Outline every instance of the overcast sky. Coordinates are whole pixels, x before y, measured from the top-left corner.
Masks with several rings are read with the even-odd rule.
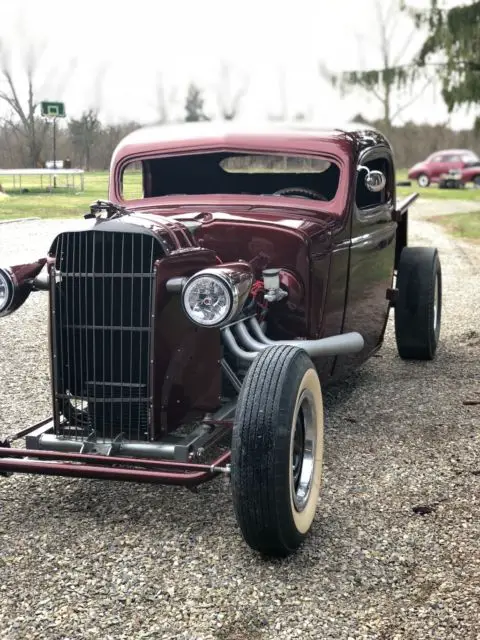
[[[359,91],[344,99],[318,73],[319,61],[334,71],[380,66],[378,23],[374,0],[227,0],[135,0],[129,3],[118,0],[59,0],[52,2],[37,0],[1,0],[0,36],[14,56],[16,75],[19,79],[21,60],[30,45],[45,41],[50,45],[40,65],[37,80],[43,88],[40,98],[65,101],[68,115],[76,116],[94,103],[99,104],[101,118],[114,122],[133,119],[146,123],[155,119],[158,78],[161,73],[167,96],[177,96],[177,113],[182,114],[186,86],[191,79],[207,90],[207,110],[213,114],[216,107],[213,90],[218,80],[220,60],[230,63],[233,84],[249,77],[248,92],[242,104],[242,118],[261,118],[282,109],[281,70],[285,70],[285,92],[290,117],[299,111],[326,123],[350,119],[358,111],[371,118],[381,116],[380,103]],[[448,116],[437,87],[429,87],[420,98],[401,114],[402,119],[433,123],[446,121]],[[393,14],[391,50],[404,63],[421,43],[421,34],[404,50],[412,27],[406,18]],[[450,117],[450,125],[456,128],[471,126],[475,114],[462,110]],[[409,5],[426,6],[429,0],[411,0]],[[381,4],[386,11],[393,0],[382,0]],[[406,95],[397,107],[413,97]],[[67,61],[77,59],[75,68]],[[447,0],[449,6],[461,3]]]

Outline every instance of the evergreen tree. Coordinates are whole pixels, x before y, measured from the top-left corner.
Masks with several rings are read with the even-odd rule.
[[[420,77],[427,78],[427,87],[433,78],[438,78],[442,86],[442,96],[450,113],[457,106],[480,106],[480,0],[471,0],[450,9],[442,8],[440,0],[430,0],[430,7],[425,10],[412,9],[405,0],[400,0],[399,9],[413,19],[415,28],[426,28],[428,35],[416,56],[409,63],[396,64],[388,54],[389,41],[384,22],[380,23],[382,36],[383,66],[377,69],[357,70],[346,71],[339,74],[330,74],[321,68],[322,73],[344,92],[357,88],[364,89],[381,101],[383,106],[383,123],[389,128],[395,115],[413,102],[419,94],[405,104],[396,109],[396,113],[392,114],[391,104],[394,89],[413,87],[413,82]],[[476,128],[480,129],[480,116],[476,122]],[[384,5],[377,0],[377,6]],[[388,10],[386,15],[391,18]]]
[[[447,10],[441,8],[437,0],[431,0],[431,5],[428,11],[421,12],[409,10],[416,20],[418,26],[424,26],[428,28],[429,34],[418,56],[418,63],[419,67],[425,67],[432,63],[436,69],[442,84],[442,95],[450,113],[456,106],[480,106],[480,1],[468,2]],[[441,57],[437,62],[431,60],[437,55]]]
[[[204,108],[204,98],[203,100],[201,89],[197,87],[194,83],[190,83],[188,88],[185,106],[186,115],[185,120],[187,122],[205,121],[210,119],[205,114],[203,110]]]

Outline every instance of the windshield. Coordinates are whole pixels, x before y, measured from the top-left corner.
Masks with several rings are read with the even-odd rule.
[[[334,198],[339,185],[340,169],[336,163],[327,158],[298,155],[229,153],[203,153],[148,159],[127,165],[122,175],[122,192],[124,200],[130,200],[175,195],[231,194],[266,195],[287,195],[327,201]]]

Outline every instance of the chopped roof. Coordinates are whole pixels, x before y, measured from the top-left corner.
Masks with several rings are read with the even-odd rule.
[[[197,139],[247,135],[262,136],[282,136],[289,135],[325,138],[334,137],[339,137],[346,133],[354,133],[358,131],[376,131],[373,127],[358,123],[348,123],[342,126],[334,127],[316,126],[310,123],[298,122],[256,122],[252,123],[224,121],[210,121],[208,122],[193,122],[163,125],[156,125],[143,127],[130,134],[123,140],[129,144],[156,141],[160,142],[177,141],[188,139]]]
[[[210,121],[200,122],[149,126],[141,128],[127,135],[119,144],[113,153],[112,162],[116,162],[123,158],[137,153],[161,151],[165,149],[210,146],[236,146],[242,143],[262,141],[272,149],[277,141],[280,147],[298,147],[298,142],[302,140],[301,146],[306,150],[312,150],[315,143],[321,142],[332,145],[342,146],[345,152],[349,148],[384,142],[385,138],[372,126],[354,122],[338,126],[327,127],[299,121],[291,122],[280,122]]]

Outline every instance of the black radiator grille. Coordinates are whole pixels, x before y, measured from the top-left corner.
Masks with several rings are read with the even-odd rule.
[[[152,395],[150,374],[155,286],[154,262],[163,255],[162,247],[155,238],[147,234],[91,230],[59,234],[55,244],[56,261],[52,281],[52,322],[55,425],[58,434],[84,439],[93,435],[100,439],[111,439],[122,435],[129,440],[145,440],[149,438],[150,414]]]

